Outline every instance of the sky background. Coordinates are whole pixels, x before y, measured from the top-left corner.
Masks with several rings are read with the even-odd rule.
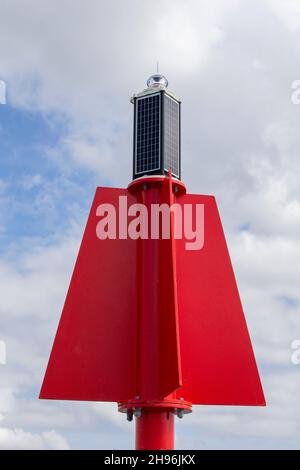
[[[173,91],[182,98],[182,173],[189,192],[216,195],[268,404],[267,409],[198,407],[176,427],[181,449],[242,449],[300,449],[300,367],[291,362],[291,343],[300,338],[300,157],[300,106],[291,104],[292,83],[300,77],[300,0],[162,0],[157,3],[141,0],[0,0],[0,77],[7,85],[7,103],[0,105],[0,339],[7,345],[7,365],[0,365],[0,449],[94,449],[133,448],[133,424],[117,413],[115,404],[39,402],[37,398],[96,185],[126,187],[131,178],[133,109],[129,101],[132,94],[142,90],[148,77],[155,72],[157,59]]]

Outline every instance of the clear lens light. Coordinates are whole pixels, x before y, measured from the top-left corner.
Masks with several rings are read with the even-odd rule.
[[[167,88],[168,86],[168,81],[163,75],[159,74],[155,74],[150,77],[147,82],[147,86],[150,88],[163,87]]]

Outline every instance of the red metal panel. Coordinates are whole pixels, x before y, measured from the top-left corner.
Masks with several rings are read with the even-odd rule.
[[[199,251],[186,251],[185,240],[176,241],[177,265],[178,298],[183,385],[177,395],[196,404],[209,405],[266,405],[244,315],[218,211],[214,197],[191,195],[178,196],[177,202],[181,204],[205,204],[205,247]]]
[[[159,400],[171,394],[183,384],[177,395],[196,404],[264,405],[264,398],[245,320],[220,220],[214,198],[206,196],[178,195],[175,202],[171,180],[151,181],[137,191],[99,188],[96,193],[78,257],[41,392],[41,398],[98,401],[112,401],[125,402],[139,397],[143,400]],[[186,251],[185,240],[122,240],[118,239],[101,241],[96,236],[97,217],[96,210],[100,203],[109,203],[118,209],[120,196],[127,196],[129,205],[143,202],[150,212],[151,204],[172,203],[205,205],[205,245],[201,251]]]
[[[120,401],[134,398],[136,383],[136,320],[137,314],[136,243],[131,240],[99,240],[96,236],[96,226],[99,219],[96,215],[96,208],[103,203],[110,203],[118,207],[119,196],[127,196],[129,205],[137,199],[126,190],[120,189],[98,188],[95,197],[74,271],[40,396],[45,399],[100,401]]]

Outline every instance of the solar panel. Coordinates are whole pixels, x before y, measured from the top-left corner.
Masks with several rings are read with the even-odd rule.
[[[136,134],[135,174],[140,174],[161,169],[160,168],[160,122],[161,100],[161,94],[155,94],[137,99]]]
[[[142,94],[134,99],[135,108],[135,131],[134,154],[134,168],[133,179],[144,175],[163,175],[171,169],[173,176],[180,177],[180,102],[164,91],[160,91],[149,94]]]
[[[179,103],[167,95],[165,95],[164,98],[164,169],[167,171],[171,170],[174,176],[180,177],[179,170],[179,124]]]

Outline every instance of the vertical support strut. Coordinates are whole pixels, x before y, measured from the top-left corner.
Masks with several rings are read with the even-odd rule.
[[[143,409],[141,415],[136,418],[136,450],[174,450],[174,414],[171,410],[165,409]]]
[[[137,298],[137,331],[136,354],[137,359],[136,372],[136,385],[135,396],[126,402],[119,402],[119,411],[127,413],[127,418],[131,421],[135,416],[136,426],[136,450],[174,450],[174,416],[182,417],[186,413],[191,412],[192,404],[176,397],[176,392],[182,385],[182,379],[178,319],[176,265],[175,261],[174,216],[171,207],[175,201],[174,193],[185,194],[185,187],[181,182],[172,178],[171,171],[167,178],[163,177],[147,178],[136,180],[130,185],[130,190],[137,193],[137,202],[147,208],[148,231],[151,228],[151,238],[139,238],[137,246],[137,283],[138,287]],[[152,208],[159,211],[156,215],[156,220],[152,220]],[[154,234],[152,238],[152,229]]]

